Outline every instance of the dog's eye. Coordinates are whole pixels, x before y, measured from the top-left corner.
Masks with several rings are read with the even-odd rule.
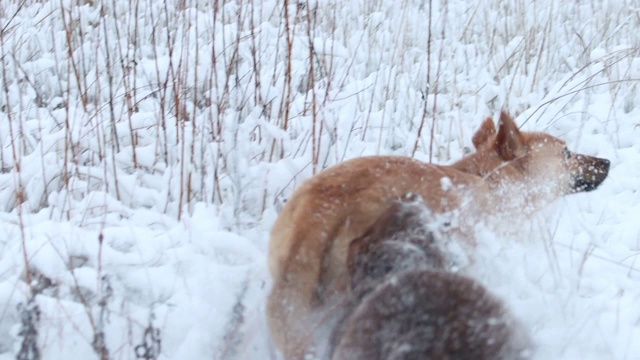
[[[572,156],[572,154],[570,150],[567,150],[569,149],[565,147],[563,151],[563,155],[565,159],[566,160],[570,160]]]

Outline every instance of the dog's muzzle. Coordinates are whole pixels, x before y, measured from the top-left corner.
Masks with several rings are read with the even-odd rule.
[[[594,190],[605,180],[608,175],[610,165],[610,161],[606,159],[580,155],[575,158],[579,165],[578,172],[574,177],[572,192],[586,192]]]

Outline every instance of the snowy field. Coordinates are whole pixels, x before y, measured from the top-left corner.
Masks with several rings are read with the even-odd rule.
[[[323,168],[349,158],[372,154],[399,154],[446,165],[460,158],[471,146],[471,136],[483,119],[507,108],[525,130],[545,131],[566,140],[572,150],[612,160],[610,176],[596,192],[567,196],[508,234],[480,233],[476,277],[506,302],[527,328],[538,348],[536,359],[640,359],[640,1],[467,0],[225,0],[111,0],[0,0],[0,359],[269,359],[272,355],[263,314],[270,281],[266,265],[267,234],[282,203],[299,183]]]

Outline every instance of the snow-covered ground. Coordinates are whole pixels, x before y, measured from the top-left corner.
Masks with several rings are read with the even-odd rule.
[[[300,182],[325,166],[367,154],[401,154],[446,165],[461,157],[471,145],[471,135],[484,118],[507,108],[525,130],[547,131],[567,141],[571,149],[612,160],[609,178],[596,192],[566,196],[508,235],[480,234],[475,277],[506,301],[530,332],[538,348],[537,359],[640,359],[640,123],[640,1],[467,0],[289,0],[167,1],[0,0],[0,358],[42,359],[264,359],[271,356],[263,313],[270,282],[266,264],[267,234],[282,202]]]

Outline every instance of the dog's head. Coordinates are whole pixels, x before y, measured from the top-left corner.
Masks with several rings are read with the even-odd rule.
[[[370,291],[370,284],[375,284],[390,275],[412,269],[425,267],[443,269],[449,262],[430,226],[435,222],[422,197],[416,194],[407,194],[403,198],[393,201],[390,205],[364,233],[350,242],[347,259],[347,266],[350,276],[352,289],[358,293]]]
[[[502,112],[496,129],[491,118],[487,119],[472,138],[473,143],[483,166],[474,170],[481,176],[503,176],[510,177],[530,187],[536,185],[547,189],[556,194],[566,194],[594,190],[604,181],[608,174],[610,164],[609,160],[575,153],[568,149],[565,142],[546,133],[538,132],[524,132],[520,131],[512,118],[506,112]]]

